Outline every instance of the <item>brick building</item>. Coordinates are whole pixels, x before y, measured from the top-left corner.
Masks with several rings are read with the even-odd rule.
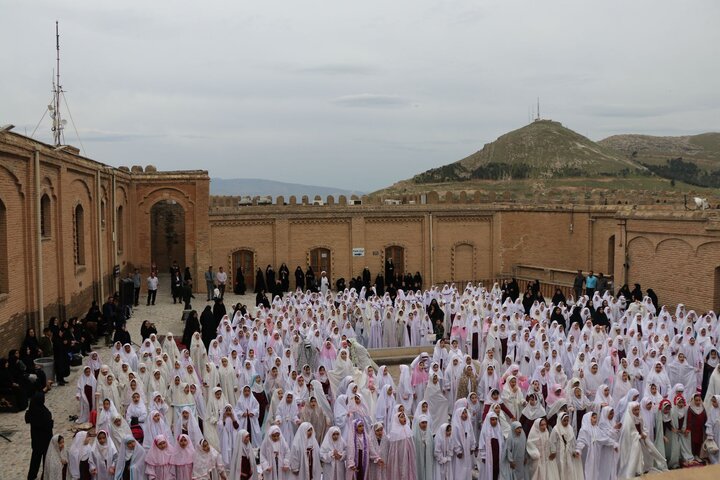
[[[116,289],[115,265],[123,276],[137,266],[145,276],[153,262],[163,274],[174,259],[199,279],[208,265],[225,266],[232,280],[238,265],[243,265],[248,286],[253,286],[255,269],[286,263],[292,272],[297,265],[327,271],[332,280],[359,275],[367,265],[374,277],[392,257],[398,271],[421,272],[427,286],[431,282],[482,280],[488,282],[511,275],[521,280],[540,279],[549,295],[554,286],[568,287],[577,268],[612,275],[616,285],[637,283],[654,288],[663,304],[681,303],[701,311],[720,308],[720,216],[716,210],[688,211],[677,194],[592,191],[575,196],[564,192],[518,198],[500,194],[471,193],[445,194],[434,192],[419,196],[391,198],[283,199],[247,201],[238,197],[210,197],[207,171],[158,172],[152,167],[114,168],[81,156],[71,146],[58,149],[11,132],[0,133],[0,352],[17,346],[27,327],[45,325],[50,315],[62,318],[84,314],[93,298],[101,302]],[[203,291],[205,282],[195,282],[196,288]]]
[[[45,326],[51,316],[66,318],[83,315],[94,298],[100,302],[116,290],[114,267],[119,266],[122,277],[136,265],[147,273],[151,262],[151,219],[170,204],[179,206],[183,214],[184,257],[176,260],[193,268],[198,263],[205,264],[209,245],[207,216],[209,178],[206,171],[157,173],[152,167],[117,169],[83,157],[72,147],[54,147],[10,132],[0,133],[0,350],[4,354],[8,349],[17,347],[27,327]]]

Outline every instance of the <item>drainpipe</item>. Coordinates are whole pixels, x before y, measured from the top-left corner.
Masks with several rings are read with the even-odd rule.
[[[36,288],[37,296],[36,302],[38,307],[38,314],[36,318],[36,325],[35,327],[36,335],[41,335],[44,322],[44,295],[43,282],[42,239],[41,224],[42,220],[41,216],[40,163],[40,153],[37,148],[34,153],[35,188],[36,196],[36,246],[37,250],[36,263],[36,273],[37,284]]]
[[[99,296],[98,303],[102,304],[105,297],[104,293],[103,278],[103,274],[102,249],[101,251],[102,243],[102,223],[101,225],[102,215],[101,210],[102,204],[100,180],[100,172],[96,171],[96,186],[97,230],[97,238],[96,243],[98,275],[99,279]]]
[[[434,285],[434,250],[433,227],[433,216],[431,212],[429,215],[429,223],[430,245],[430,285]]]
[[[117,222],[116,190],[116,178],[114,169],[110,169],[112,177],[111,188],[112,186],[112,215],[113,219],[112,242],[112,249],[113,267],[118,264],[117,251],[117,234],[116,230]],[[118,285],[114,276],[113,277],[113,287],[115,291],[119,291]],[[119,282],[121,276],[118,276],[117,281]]]

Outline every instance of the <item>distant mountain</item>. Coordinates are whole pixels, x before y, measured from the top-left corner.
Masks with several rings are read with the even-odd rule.
[[[329,195],[336,197],[343,195],[347,196],[356,195],[361,196],[365,192],[347,190],[329,187],[288,183],[262,179],[245,178],[239,179],[233,179],[211,178],[210,187],[210,195],[217,195],[254,196],[260,195],[281,196],[287,197],[291,196],[302,197],[304,194],[311,198],[318,195],[325,198]]]

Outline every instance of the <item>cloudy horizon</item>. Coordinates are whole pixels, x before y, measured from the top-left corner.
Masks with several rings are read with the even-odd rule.
[[[156,165],[160,170],[207,169],[211,177],[230,178],[245,177],[371,191],[469,155],[506,132],[524,126],[539,96],[542,114],[594,140],[621,133],[680,135],[720,130],[720,55],[720,1],[700,0],[691,3],[660,0],[581,2],[567,0],[523,1],[413,0],[350,2],[305,1],[249,2],[130,1],[110,4],[87,1],[1,1],[0,36],[5,46],[0,52],[3,69],[0,124],[13,123],[20,134],[31,134],[50,99],[55,54],[54,21],[61,22],[62,83],[86,156],[110,165]],[[42,141],[51,140],[47,116],[34,137]],[[67,143],[80,146],[70,123],[65,133]]]

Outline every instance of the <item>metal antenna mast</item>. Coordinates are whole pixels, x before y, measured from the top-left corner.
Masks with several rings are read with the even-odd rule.
[[[539,95],[537,98],[537,120],[540,120],[540,108]]]
[[[63,91],[60,82],[60,54],[59,31],[58,21],[56,21],[56,67],[55,78],[53,78],[53,103],[48,108],[50,111],[51,118],[53,119],[52,128],[55,146],[61,146],[64,141],[64,136],[63,131],[67,121],[61,118],[60,110],[61,96]]]

